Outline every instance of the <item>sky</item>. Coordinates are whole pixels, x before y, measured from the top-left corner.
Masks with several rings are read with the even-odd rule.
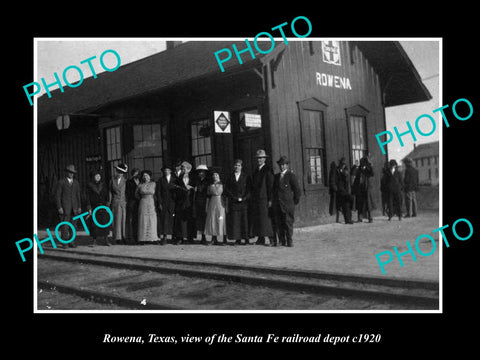
[[[440,46],[438,41],[399,41],[416,68],[424,84],[432,95],[432,99],[428,101],[386,108],[385,112],[386,116],[387,130],[394,133],[393,127],[396,126],[400,134],[408,129],[405,121],[408,121],[415,130],[415,121],[417,117],[423,114],[431,115],[436,121],[437,129],[432,135],[426,137],[416,134],[417,141],[414,143],[419,144],[431,142],[439,140],[443,122],[440,118],[441,114],[431,112],[443,105],[439,100],[440,91],[440,78],[439,54]],[[392,159],[400,160],[413,150],[413,146],[414,142],[410,135],[406,135],[401,138],[404,143],[404,147],[401,147],[396,139],[388,146],[389,158]],[[427,121],[419,123],[419,128],[428,133],[431,128]]]
[[[140,59],[166,49],[165,40],[158,39],[150,40],[129,38],[112,40],[104,39],[71,39],[67,38],[53,40],[41,38],[37,40],[37,71],[35,75],[37,83],[43,76],[49,84],[48,78],[53,82],[53,73],[57,72],[60,77],[66,67],[72,65],[77,65],[84,71],[85,77],[91,75],[87,64],[80,65],[81,61],[96,55],[92,62],[97,74],[103,71],[99,62],[100,55],[106,50],[112,49],[121,54],[121,65]],[[393,133],[396,125],[400,133],[407,130],[406,120],[414,127],[416,118],[423,114],[432,115],[437,121],[437,129],[431,136],[423,137],[417,134],[416,144],[420,144],[439,140],[442,122],[439,115],[431,112],[442,105],[439,99],[441,74],[439,65],[440,49],[439,40],[423,40],[411,38],[406,41],[399,41],[417,70],[424,84],[432,95],[432,100],[418,103],[386,108],[385,112],[387,129]],[[396,138],[388,145],[389,159],[401,160],[413,150],[414,141],[409,135],[402,137],[404,144],[402,148]],[[116,65],[116,61],[112,54],[107,53],[104,59],[106,66],[112,68]],[[69,70],[67,79],[72,83],[80,79],[75,70]],[[427,124],[421,123],[420,128],[426,132],[430,129]],[[45,93],[43,86],[40,95]],[[377,146],[376,143],[369,146]]]

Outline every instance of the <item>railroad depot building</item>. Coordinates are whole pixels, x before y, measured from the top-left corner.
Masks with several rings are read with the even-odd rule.
[[[274,171],[279,171],[276,162],[281,155],[286,155],[303,188],[303,195],[296,211],[296,226],[335,221],[328,213],[329,197],[328,179],[330,163],[344,157],[350,165],[356,164],[362,156],[369,155],[374,165],[375,201],[380,205],[380,171],[386,160],[374,136],[385,129],[385,107],[430,100],[431,96],[401,45],[394,41],[295,41],[285,43],[276,41],[274,50],[267,54],[256,52],[253,59],[248,51],[241,54],[242,64],[234,57],[223,64],[225,71],[220,70],[214,53],[235,43],[239,50],[246,48],[245,41],[190,41],[182,43],[169,42],[165,51],[122,66],[115,71],[98,74],[97,79],[87,78],[79,87],[52,91],[52,98],[42,95],[38,100],[38,151],[37,155],[39,224],[50,225],[57,220],[47,210],[55,211],[53,200],[55,185],[67,164],[74,164],[78,171],[77,176],[82,186],[86,185],[91,170],[102,167],[108,182],[114,165],[124,161],[130,168],[151,169],[156,180],[160,177],[162,164],[172,164],[178,159],[190,161],[194,167],[203,163],[225,174],[231,171],[233,160],[240,157],[244,162],[244,169],[251,174],[255,165],[254,155],[257,149],[264,148],[269,156],[268,160]]]

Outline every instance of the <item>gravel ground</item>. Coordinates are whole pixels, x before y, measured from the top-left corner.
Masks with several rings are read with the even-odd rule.
[[[335,223],[295,229],[294,236],[294,247],[238,246],[164,245],[126,246],[122,245],[87,247],[91,240],[80,233],[76,241],[78,245],[77,250],[100,253],[158,258],[191,260],[296,269],[372,276],[439,281],[439,239],[438,233],[432,235],[432,230],[440,226],[438,212],[425,212],[414,218],[408,218],[401,221],[394,217],[390,222],[386,217],[375,217],[373,223],[366,222],[349,225]],[[423,234],[430,234],[435,239],[437,248],[433,255],[424,257],[417,254],[417,260],[413,261],[411,255],[402,256],[404,264],[402,268],[395,256],[392,262],[385,266],[386,275],[383,275],[375,257],[377,253],[388,250],[393,253],[393,246],[397,247],[399,252],[407,251],[406,240],[414,246],[416,238]],[[419,243],[423,252],[428,253],[433,245],[424,239]],[[39,239],[46,238],[46,232],[38,231]]]
[[[41,259],[39,263],[38,277],[43,280],[47,279],[57,284],[80,287],[118,296],[126,297],[139,303],[144,302],[159,303],[172,306],[180,306],[185,309],[224,310],[392,310],[421,309],[413,304],[406,304],[371,301],[367,299],[360,299],[350,296],[338,296],[315,294],[263,287],[218,280],[187,277],[175,274],[162,274],[132,270],[106,268],[98,265],[69,263],[47,259]],[[38,310],[45,310],[114,310],[122,308],[115,305],[98,304],[73,296],[44,290],[38,293]]]

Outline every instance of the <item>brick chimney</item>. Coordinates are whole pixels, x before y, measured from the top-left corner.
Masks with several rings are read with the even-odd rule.
[[[183,41],[166,41],[166,49],[169,50],[174,48],[183,43],[181,42]]]

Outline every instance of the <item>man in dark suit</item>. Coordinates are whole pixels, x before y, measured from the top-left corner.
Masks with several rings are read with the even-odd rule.
[[[398,169],[396,160],[393,159],[389,161],[389,169],[387,173],[387,177],[388,203],[388,220],[391,220],[392,216],[396,214],[401,222],[402,216],[401,212],[402,202],[402,196],[403,184],[402,177]]]
[[[273,185],[273,211],[275,218],[274,223],[281,245],[291,247],[293,246],[293,229],[295,205],[299,203],[301,191],[298,181],[294,173],[289,170],[289,159],[285,156],[281,156],[277,163],[280,168],[280,173],[275,174]],[[276,241],[273,246],[277,246]]]
[[[74,179],[74,175],[76,172],[74,165],[68,165],[65,170],[66,172],[66,176],[58,181],[56,192],[56,197],[55,195],[57,209],[59,216],[60,222],[66,221],[72,223],[72,217],[81,214],[81,207],[80,186],[78,181]],[[61,238],[67,241],[73,237],[71,229],[68,225],[63,225],[61,228]],[[76,247],[73,241],[67,245],[71,247]],[[62,245],[65,249],[65,244]]]
[[[258,150],[255,157],[257,160],[258,167],[255,169],[252,178],[251,205],[249,215],[250,213],[250,219],[251,235],[259,237],[257,239],[256,245],[265,245],[265,237],[269,237],[270,245],[273,245],[276,241],[275,236],[273,231],[271,213],[272,199],[273,173],[270,167],[266,163],[267,156],[265,150]]]
[[[228,200],[227,223],[227,232],[228,238],[236,240],[236,244],[241,244],[241,239],[245,239],[245,245],[249,244],[248,223],[248,201],[250,197],[251,178],[243,171],[242,172],[243,160],[237,159],[234,163],[234,172],[227,177],[225,184],[225,190],[224,192]]]

